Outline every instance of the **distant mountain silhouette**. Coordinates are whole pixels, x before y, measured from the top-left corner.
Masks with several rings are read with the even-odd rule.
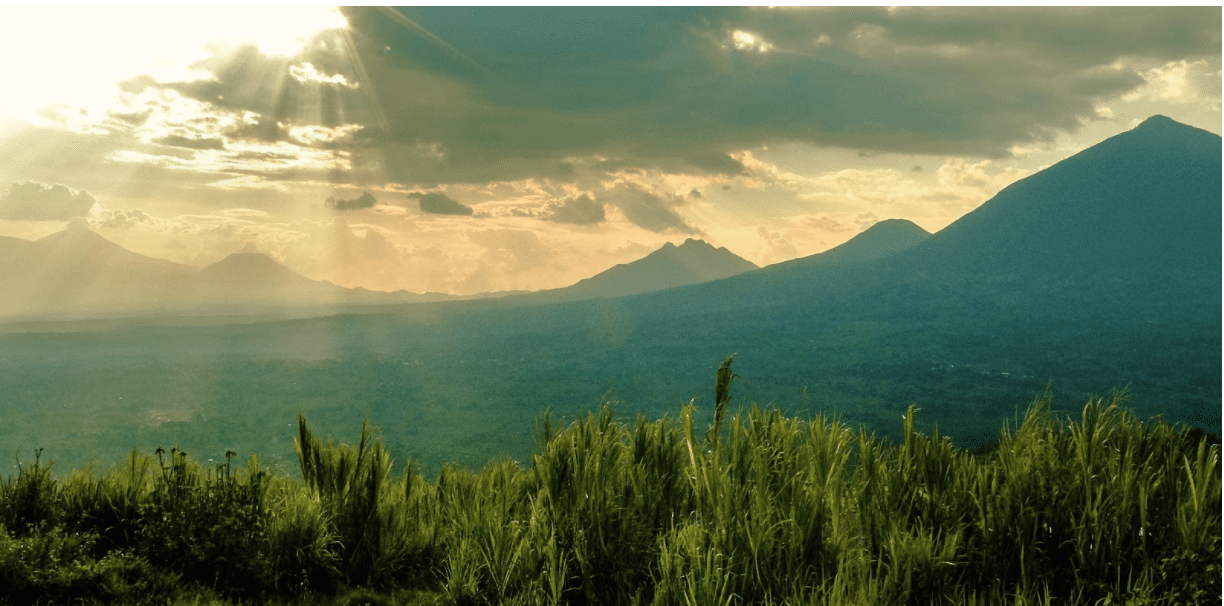
[[[822,264],[845,264],[860,263],[877,260],[908,249],[930,237],[930,233],[910,221],[902,219],[890,219],[878,222],[841,245],[824,252],[771,265],[766,268],[773,270],[785,267],[801,267]]]
[[[84,226],[72,224],[68,229],[46,236],[35,242],[44,267],[93,272],[103,271],[138,272],[154,274],[188,270],[187,266],[134,253],[108,240]]]
[[[300,275],[263,253],[252,252],[233,254],[199,271],[196,282],[204,297],[233,297],[236,292],[251,298],[269,298],[288,301],[302,297],[325,297],[338,298],[344,289],[329,282],[312,280]]]
[[[1157,115],[1145,121],[1136,128],[1106,140],[1025,179],[1017,181],[904,256],[903,268],[952,272],[1042,274],[1059,273],[1083,274],[1105,270],[1181,271],[1186,270],[1220,272],[1220,227],[1221,223],[1220,136]]]
[[[133,253],[109,241],[81,225],[71,224],[69,229],[32,241],[7,238],[0,244],[0,274],[4,280],[3,295],[0,299],[0,315],[46,315],[64,311],[97,310],[101,313],[110,313],[137,305],[144,307],[151,301],[161,301],[179,291],[186,276],[194,272],[194,268]]]
[[[682,347],[687,355],[716,363],[731,352],[760,385],[790,385],[796,391],[824,380],[820,368],[843,368],[835,373],[855,372],[873,393],[886,393],[893,377],[912,376],[909,385],[953,380],[929,374],[932,367],[982,368],[1053,381],[1056,388],[1077,398],[1127,385],[1154,401],[1203,401],[1209,419],[1219,407],[1221,347],[1221,137],[1157,116],[1132,130],[1106,140],[1002,190],[976,210],[907,250],[860,264],[792,263],[719,280],[619,299],[614,308],[595,305],[553,308],[547,315],[552,326],[570,325],[579,337],[613,311],[619,331],[611,342],[632,344],[634,353],[608,353],[606,360],[635,359],[639,369],[668,364],[670,372],[680,372],[674,360],[648,356]],[[539,334],[539,342],[562,343],[566,336]],[[890,395],[913,401],[927,391]],[[506,316],[502,324],[526,323],[526,317]],[[957,394],[956,384],[948,383],[942,394]],[[1031,398],[1036,388],[1026,384],[1023,398]],[[1014,406],[1016,400],[981,406]]]
[[[618,413],[670,416],[690,401],[709,419],[714,371],[729,355],[737,353],[734,407],[754,402],[802,415],[824,414],[897,440],[905,407],[916,404],[920,431],[937,428],[963,446],[1010,423],[1049,385],[1055,393],[1055,410],[1075,414],[1089,395],[1103,396],[1116,387],[1130,387],[1135,414],[1144,419],[1156,413],[1218,432],[1221,388],[1221,137],[1158,116],[1006,188],[965,217],[908,249],[862,263],[798,263],[630,296],[549,304],[546,293],[500,300],[403,306],[376,313],[169,333],[219,359],[264,357],[265,363],[225,366],[223,382],[206,383],[219,410],[237,410],[255,401],[269,413],[246,422],[264,425],[278,409],[290,416],[308,399],[330,415],[400,415],[396,432],[422,449],[479,443],[482,457],[531,430],[531,423],[548,406],[565,407],[573,419],[605,400],[619,402]],[[55,383],[72,380],[71,355],[93,356],[112,340],[101,334],[94,349],[78,354],[78,340],[65,341],[50,372]],[[656,270],[683,248],[674,246],[586,281],[588,290],[639,267]],[[0,253],[21,257],[35,245],[0,239]],[[19,359],[26,344],[52,339],[14,338],[6,360]],[[104,373],[77,374],[92,392]],[[221,414],[213,427],[224,432],[239,416]],[[259,260],[238,258],[234,265],[249,261],[275,277],[278,270]],[[28,407],[54,400],[39,390]],[[344,359],[319,365],[335,349]],[[168,374],[151,365],[147,376]],[[186,355],[166,346],[164,355]]]
[[[688,239],[679,247],[669,242],[641,259],[616,266],[567,287],[512,297],[515,303],[575,301],[588,299],[621,297],[717,280],[758,269],[758,266],[734,254],[724,247],[716,248],[702,240]]]
[[[961,314],[982,317],[1006,307],[1010,313],[1080,314],[1095,309],[1132,318],[1174,313],[1195,315],[1190,305],[1207,305],[1199,314],[1218,319],[1221,265],[1221,138],[1157,115],[1132,130],[1113,137],[1007,187],[972,212],[905,251],[851,267],[825,263],[783,263],[768,271],[748,274],[655,297],[651,309],[666,309],[673,305],[660,297],[675,296],[675,305],[684,309],[687,297],[700,301],[705,314],[716,307],[759,312],[761,307],[819,307],[819,313],[870,314],[881,317],[907,310],[961,308]]]
[[[81,225],[74,225],[36,241],[0,237],[0,278],[3,282],[0,299],[0,318],[74,318],[152,314],[205,314],[292,313],[293,308],[312,314],[341,305],[380,305],[462,299],[439,293],[384,292],[343,288],[329,282],[307,279],[262,253],[236,253],[202,269],[133,253]]]

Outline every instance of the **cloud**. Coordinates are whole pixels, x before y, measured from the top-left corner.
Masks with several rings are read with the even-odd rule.
[[[363,192],[359,197],[347,200],[330,197],[325,201],[326,205],[337,210],[355,210],[371,208],[377,204],[377,200],[372,195],[367,192]]]
[[[851,230],[852,228],[827,216],[814,216],[805,218],[803,222],[805,226],[811,229],[832,232],[843,232]]]
[[[425,213],[451,215],[460,215],[469,216],[474,214],[474,209],[451,199],[444,194],[436,193],[418,193],[408,194],[419,198],[420,209]]]
[[[150,142],[162,145],[192,149],[207,150],[223,150],[225,147],[223,140],[217,137],[209,137],[191,138],[178,135],[169,135],[164,137],[154,139]]]
[[[274,118],[266,115],[257,115],[249,117],[238,126],[230,130],[229,134],[233,137],[255,141],[275,142],[286,138],[286,132],[281,123]]]
[[[875,224],[879,222],[879,220],[874,213],[868,211],[858,214],[854,219],[854,221],[860,231],[863,231]]]
[[[221,211],[220,214],[226,217],[242,220],[261,220],[269,217],[269,213],[259,210],[247,208],[234,208]]]
[[[526,8],[508,7],[383,9],[346,7],[349,32],[323,31],[293,57],[269,55],[254,45],[224,47],[190,67],[200,78],[162,81],[144,75],[122,82],[121,95],[132,103],[109,114],[110,127],[162,145],[128,150],[127,160],[168,164],[169,149],[221,152],[180,159],[175,168],[252,174],[278,181],[346,182],[362,188],[394,184],[410,189],[445,190],[443,186],[537,179],[580,185],[579,191],[599,191],[583,180],[583,171],[683,174],[724,179],[750,175],[739,153],[784,141],[876,152],[1003,157],[1013,148],[1080,129],[1106,99],[1168,81],[1155,95],[1218,96],[1219,8],[1095,8],[945,9],[698,7]],[[655,204],[625,203],[642,224],[661,226],[668,217]],[[241,155],[274,151],[300,158],[297,162],[249,162]],[[441,213],[468,213],[456,202]]]
[[[673,231],[689,234],[701,234],[700,230],[691,225],[673,209],[681,201],[672,196],[666,197],[657,195],[634,186],[623,185],[611,191],[607,198],[611,204],[620,210],[632,224],[657,233]]]
[[[534,276],[547,275],[552,272],[564,269],[556,260],[556,252],[540,239],[536,232],[516,229],[494,229],[473,231],[466,234],[467,239],[481,247],[484,251],[474,260],[475,269],[466,275],[458,285],[458,291],[465,292],[521,288],[524,283],[531,284]]]
[[[109,229],[125,229],[140,225],[146,225],[154,220],[141,209],[121,210],[103,209],[89,222],[93,227]]]
[[[765,241],[765,251],[759,256],[764,260],[764,264],[770,264],[795,258],[799,255],[792,237],[788,234],[770,231],[763,226],[758,226],[755,233]]]
[[[33,181],[28,181],[13,184],[4,194],[0,195],[0,217],[15,220],[55,220],[66,221],[75,216],[83,216],[89,213],[97,202],[93,195],[84,190],[74,190],[61,184],[50,185]]]
[[[359,83],[348,81],[342,74],[322,74],[311,62],[306,62],[302,64],[290,66],[289,71],[291,77],[301,83],[314,83],[327,84],[349,88],[355,88],[359,87]]]
[[[594,200],[588,195],[584,195],[548,203],[544,208],[543,218],[554,222],[581,225],[590,225],[603,222],[606,218],[604,205]]]
[[[342,115],[351,121],[374,122],[376,117],[359,85],[359,68],[343,54],[330,50],[346,47],[342,32],[323,31],[294,58],[263,54],[256,45],[246,45],[235,48],[217,48],[216,54],[193,65],[192,69],[210,74],[208,79],[160,83],[147,79],[134,79],[127,83],[128,91],[147,87],[174,90],[186,97],[221,108],[260,116],[264,124],[319,123],[327,127],[343,123]],[[267,136],[274,132],[270,125],[261,133]]]
[[[745,168],[740,162],[721,152],[704,152],[688,156],[685,160],[693,166],[709,172],[730,175],[743,174],[747,172]]]
[[[460,11],[438,7],[397,8],[416,28],[371,8],[345,9],[360,41],[356,47],[378,89],[374,93],[387,118],[386,136],[368,148],[385,156],[397,179],[425,181],[429,171],[441,182],[476,182],[554,174],[567,158],[599,157],[614,163],[630,159],[657,168],[681,160],[693,168],[725,175],[744,171],[725,152],[786,140],[880,152],[955,154],[1003,158],[1014,145],[1079,130],[1082,117],[1094,118],[1097,102],[1143,86],[1145,64],[1219,56],[1219,8],[1088,8],[948,9],[818,8],[777,10],[764,8],[531,8],[489,7]],[[401,151],[434,150],[428,157],[404,158]]]
[[[1141,98],[1152,100],[1185,104],[1213,100],[1218,104],[1221,96],[1221,73],[1217,57],[1214,69],[1207,60],[1188,61],[1184,60],[1175,61],[1141,72],[1146,84],[1124,97],[1131,100]]]

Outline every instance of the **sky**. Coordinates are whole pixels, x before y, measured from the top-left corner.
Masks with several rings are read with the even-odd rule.
[[[763,266],[828,250],[883,219],[907,219],[936,233],[1010,184],[1159,113],[1217,134],[1221,132],[1221,7],[1159,8],[751,8],[310,7],[0,8],[0,79],[0,235],[34,239],[83,222],[106,238],[142,254],[203,267],[239,251],[262,251],[304,275],[354,288],[462,293],[559,288],[687,237],[703,239]]]

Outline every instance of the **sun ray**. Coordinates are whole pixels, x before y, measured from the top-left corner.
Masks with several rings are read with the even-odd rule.
[[[474,68],[483,73],[492,73],[487,68],[420,25],[400,12],[390,7],[380,7],[375,10],[404,27],[410,29],[424,36],[436,45],[444,49],[468,66]]]

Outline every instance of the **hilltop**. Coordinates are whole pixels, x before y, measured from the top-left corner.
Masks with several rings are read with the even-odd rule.
[[[622,297],[718,280],[758,269],[757,265],[736,255],[724,247],[716,248],[702,240],[690,238],[678,246],[669,242],[641,259],[618,265],[567,287],[515,297],[514,303],[533,303],[573,301],[589,299]]]

